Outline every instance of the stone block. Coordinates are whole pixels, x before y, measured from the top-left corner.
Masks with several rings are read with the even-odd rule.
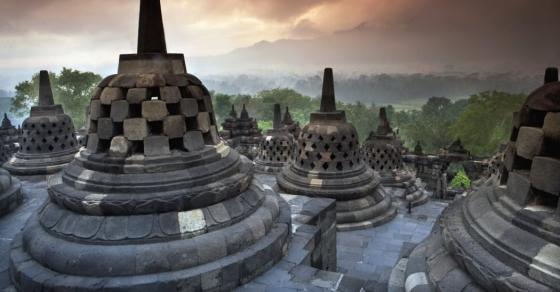
[[[148,92],[147,88],[132,88],[128,90],[126,98],[129,103],[132,104],[139,104],[143,102],[144,101],[148,100]]]
[[[195,99],[189,98],[185,98],[180,100],[181,113],[187,117],[194,117],[198,114],[199,110],[197,101]]]
[[[112,138],[114,136],[115,132],[115,126],[110,118],[99,118],[97,124],[97,133],[100,139],[104,139],[108,140]]]
[[[148,100],[150,101],[146,101],[142,102],[142,117],[143,117],[148,121],[159,121],[164,120],[167,115],[168,115],[168,111],[165,102],[158,100]]]
[[[160,98],[167,103],[178,103],[181,99],[181,93],[178,87],[170,86],[166,86],[168,87],[161,87],[160,90]]]
[[[517,150],[517,155],[527,159],[531,159],[535,156],[540,154],[543,142],[544,134],[542,129],[533,127],[521,127],[519,132],[518,137],[516,144]]]
[[[102,92],[100,99],[102,104],[106,104],[109,105],[115,100],[119,100],[124,98],[123,90],[121,88],[111,87],[106,87]]]
[[[199,130],[203,133],[208,133],[210,130],[211,125],[209,113],[207,112],[201,112],[197,114],[197,122],[198,130]]]
[[[205,95],[203,99],[204,107],[205,107],[204,110],[205,111],[209,112],[212,111],[213,107],[212,104],[212,100],[210,96],[206,95]]]
[[[136,74],[118,74],[109,82],[109,86],[111,87],[115,87],[132,88],[136,86],[136,82],[137,78]]]
[[[111,110],[110,115],[111,119],[116,122],[123,122],[129,115],[129,103],[125,100],[117,100],[119,101],[114,101],[111,106]]]
[[[188,90],[190,94],[191,97],[197,99],[202,99],[204,96],[205,95],[201,87],[197,86],[196,86],[190,85],[192,86],[188,86]]]
[[[99,142],[100,142],[99,139],[98,135],[94,133],[90,133],[89,135],[88,133],[87,145],[86,147],[89,152],[92,153],[97,153],[100,151]]]
[[[92,99],[92,100],[96,100],[100,99],[101,94],[103,90],[103,88],[101,87],[96,87],[96,88],[93,94]]]
[[[90,104],[90,119],[93,120],[98,120],[98,118],[102,117],[102,113],[101,102],[100,100],[92,100]]]
[[[191,151],[196,151],[200,150],[205,147],[204,146],[204,141],[202,133],[199,131],[188,131],[183,137],[183,144],[186,150]]]
[[[550,112],[546,114],[543,127],[544,137],[552,139],[556,141],[560,141],[560,113],[559,113]]]
[[[109,155],[115,157],[123,157],[121,158],[127,157],[130,152],[131,148],[131,143],[123,136],[115,136],[111,141],[109,152]]]
[[[211,141],[214,145],[215,144],[219,143],[220,140],[217,128],[216,126],[212,126],[210,129],[210,135]]]
[[[526,173],[518,172],[513,172],[509,173],[507,184],[508,193],[510,198],[516,203],[521,206],[525,206],[528,202],[530,198],[531,194],[531,183],[529,177]]]
[[[165,74],[164,77],[166,81],[166,84],[170,86],[174,86],[183,87],[188,85],[188,77],[183,74]]]
[[[144,154],[147,156],[156,156],[169,155],[170,153],[169,141],[168,137],[164,136],[149,136],[144,139]]]
[[[165,86],[165,81],[164,77],[160,74],[139,74],[136,81],[136,87],[143,88],[157,87],[161,87]]]
[[[148,136],[148,127],[147,120],[143,118],[134,118],[130,119],[125,119],[123,127],[124,131],[124,135],[128,140],[133,141],[140,141],[144,140],[144,138]]]
[[[515,161],[517,153],[517,152],[515,144],[516,143],[510,142],[506,148],[505,150],[504,157],[504,162],[503,162],[506,169],[511,172],[513,169],[514,164],[515,166]]]
[[[536,156],[533,160],[530,175],[530,177],[533,187],[539,190],[552,194],[556,195],[560,195],[560,160],[554,158],[548,157]]]
[[[170,138],[178,138],[183,137],[186,131],[185,119],[183,116],[179,115],[175,115],[173,116],[169,116],[165,118],[163,124],[163,128],[164,134]]]

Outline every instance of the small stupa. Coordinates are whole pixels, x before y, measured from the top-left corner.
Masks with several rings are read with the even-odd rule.
[[[283,118],[281,122],[282,127],[284,127],[296,140],[301,130],[299,123],[294,120],[293,119],[288,106],[286,106],[286,107]]]
[[[220,132],[220,136],[227,142],[229,146],[251,159],[254,159],[258,153],[259,144],[262,138],[261,130],[258,127],[257,119],[250,117],[245,104],[243,104],[243,108],[239,117],[237,117],[237,113],[233,105],[229,116],[222,125],[223,130]]]
[[[255,160],[255,170],[262,173],[277,173],[283,169],[288,163],[292,155],[294,137],[289,133],[288,129],[281,126],[281,111],[280,104],[274,104],[273,128],[267,131],[267,134],[261,141],[258,154]]]
[[[20,181],[16,178],[11,176],[9,172],[5,170],[0,168],[0,216],[5,215],[16,208],[22,203],[23,199],[23,195],[21,191],[21,185]]]
[[[362,150],[365,162],[374,170],[380,174],[382,185],[388,189],[389,193],[406,201],[411,202],[412,206],[416,206],[428,201],[429,197],[429,193],[425,191],[420,179],[416,178],[415,174],[406,167],[403,161],[402,153],[404,152],[403,145],[392,128],[386,114],[386,109],[382,106],[379,113],[379,125],[376,132],[371,132],[367,139],[362,146]]]
[[[19,148],[19,133],[18,129],[13,126],[11,122],[6,113],[5,112],[0,128],[0,164],[2,164],[9,160],[13,154],[17,152]]]
[[[109,76],[99,84],[98,92],[91,100],[90,125],[86,148],[63,171],[49,178],[49,199],[28,221],[20,237],[13,241],[10,256],[10,272],[14,286],[21,291],[230,291],[262,274],[285,255],[291,232],[290,207],[280,196],[253,178],[253,163],[227,146],[218,138],[210,93],[200,80],[187,72],[183,54],[167,54],[159,0],[141,0],[138,53],[120,56],[118,74]]]
[[[60,103],[55,106],[48,73],[47,71],[41,71],[39,75],[40,84],[39,87],[39,100],[38,105],[31,108],[30,115],[23,123],[23,132],[19,139],[20,149],[9,161],[4,164],[4,167],[13,174],[22,175],[34,175],[51,174],[59,171],[66,165],[73,160],[75,155],[79,148],[75,133],[74,126],[71,118],[65,114]]]
[[[332,69],[328,68],[324,71],[323,87],[320,111],[310,114],[310,123],[303,127],[295,146],[294,158],[290,162],[277,177],[279,187],[286,192],[306,196],[331,198],[336,200],[337,222],[337,229],[341,231],[366,228],[389,222],[396,214],[397,210],[390,197],[380,186],[380,178],[376,177],[372,169],[365,164],[361,158],[358,134],[354,126],[346,121],[345,112],[336,109],[333,74]]]

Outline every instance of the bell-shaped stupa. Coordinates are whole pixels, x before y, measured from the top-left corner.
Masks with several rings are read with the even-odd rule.
[[[166,53],[160,0],[141,0],[138,54],[120,55],[118,74],[107,77],[99,84],[98,93],[91,100],[90,124],[87,145],[64,170],[49,179],[49,199],[27,223],[22,235],[13,242],[10,257],[12,282],[19,291],[230,291],[267,270],[285,254],[291,230],[289,206],[274,192],[253,179],[253,163],[218,140],[211,96],[201,81],[187,72],[183,55]]]
[[[301,130],[299,123],[294,120],[293,119],[288,107],[287,106],[283,117],[283,118],[281,122],[281,126],[287,130],[296,140],[299,135]]]
[[[5,170],[0,168],[0,217],[8,213],[16,208],[22,203],[23,199],[23,195],[21,191],[21,185],[20,181],[16,178],[11,176],[9,172]]]
[[[13,174],[24,175],[34,175],[51,174],[59,171],[66,165],[73,160],[76,153],[79,147],[76,137],[73,123],[71,118],[65,114],[61,105],[54,103],[49,76],[47,71],[41,71],[39,75],[39,100],[38,105],[31,108],[30,115],[23,123],[23,132],[19,139],[20,149],[9,161],[4,164],[4,167]]]
[[[371,132],[369,136],[362,146],[363,157],[365,161],[371,168],[379,173],[381,177],[381,182],[383,186],[388,188],[388,192],[395,196],[412,203],[413,207],[427,202],[429,198],[429,193],[425,191],[420,179],[417,179],[414,173],[405,166],[402,155],[404,152],[403,143],[400,141],[390,125],[386,112],[386,108],[382,107],[379,113],[379,125],[376,132]]]
[[[255,158],[258,153],[259,144],[262,138],[261,130],[258,127],[257,120],[249,116],[249,114],[244,103],[240,116],[238,117],[233,105],[229,116],[222,125],[223,130],[220,133],[221,137],[227,142],[229,146],[251,159]]]
[[[336,199],[337,223],[337,230],[349,230],[365,228],[385,223],[393,218],[397,211],[390,196],[380,187],[380,181],[371,168],[365,164],[361,158],[358,134],[354,126],[346,121],[345,112],[336,109],[333,75],[332,69],[327,68],[324,73],[323,88],[320,111],[311,113],[310,123],[303,127],[295,146],[294,156],[289,165],[278,175],[278,183],[281,189],[289,193],[314,197],[324,197]]]
[[[2,164],[9,160],[13,154],[17,152],[19,148],[19,133],[18,129],[13,126],[11,122],[6,113],[5,113],[0,126],[0,164]]]
[[[274,104],[273,128],[267,131],[267,134],[261,141],[258,154],[255,160],[255,168],[258,172],[265,173],[277,173],[282,170],[283,167],[287,165],[292,155],[293,145],[293,141],[294,139],[287,129],[281,126],[281,109],[279,104]]]
[[[419,291],[558,291],[560,284],[560,122],[560,85],[556,68],[547,69],[546,84],[529,94],[514,122],[511,138],[506,150],[502,180],[495,175],[473,193],[449,206],[442,214],[431,235],[410,254],[405,279],[406,283],[418,283],[423,286]],[[416,292],[413,284],[406,287]],[[418,279],[426,280],[420,284]]]

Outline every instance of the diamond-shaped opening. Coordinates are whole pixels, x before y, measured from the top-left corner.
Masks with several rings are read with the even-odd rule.
[[[325,162],[325,164],[324,162],[322,166],[324,170],[327,170],[329,166],[329,163]]]
[[[336,137],[335,136],[331,136],[331,139],[329,140],[334,141],[336,140]]]
[[[343,166],[342,162],[338,162],[336,166],[336,168],[338,171],[342,171],[343,170]]]
[[[349,154],[346,152],[344,152],[343,156],[345,159],[348,158]]]
[[[317,152],[316,157],[319,161],[322,157],[323,156],[319,153],[318,154]]]
[[[314,143],[310,146],[314,149],[318,148],[317,147],[315,143]]]
[[[342,144],[340,143],[339,143],[336,148],[337,148],[338,151],[341,152],[343,147],[342,148]]]
[[[341,141],[345,141],[347,138],[344,134],[341,139]]]
[[[315,167],[315,165],[312,161],[310,164],[311,169],[314,169]]]
[[[331,153],[330,158],[332,160],[334,160],[336,157],[337,156],[333,153]]]
[[[327,152],[330,148],[330,145],[329,144],[325,144],[324,148]]]
[[[322,141],[324,140],[323,136],[320,135],[318,138],[321,142]]]

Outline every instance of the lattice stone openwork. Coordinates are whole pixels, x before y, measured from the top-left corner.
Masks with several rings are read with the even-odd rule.
[[[259,147],[259,151],[255,161],[256,170],[265,173],[278,173],[283,167],[287,165],[292,156],[293,146],[293,136],[286,128],[282,127],[280,118],[281,118],[280,104],[275,104],[274,109],[273,128],[268,131],[266,136],[261,141]]]

